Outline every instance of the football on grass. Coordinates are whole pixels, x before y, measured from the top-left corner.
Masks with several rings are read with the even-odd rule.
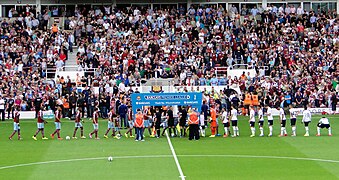
[[[65,140],[66,138],[66,140],[70,140],[70,136],[66,136]]]
[[[113,157],[111,156],[110,157],[109,155],[108,160],[110,163],[113,159]]]

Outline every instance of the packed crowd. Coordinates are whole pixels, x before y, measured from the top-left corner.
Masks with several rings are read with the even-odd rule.
[[[290,105],[298,107],[308,104],[312,107],[335,107],[337,103],[339,74],[338,51],[339,44],[338,33],[339,24],[335,11],[306,12],[299,7],[290,6],[284,7],[269,6],[265,9],[258,7],[246,10],[246,15],[233,6],[228,11],[221,6],[210,6],[185,8],[181,6],[176,9],[139,9],[135,7],[121,9],[105,7],[103,11],[99,9],[76,9],[75,16],[67,19],[67,25],[70,30],[63,30],[55,24],[48,28],[51,12],[46,10],[36,15],[29,11],[11,19],[1,18],[0,44],[0,94],[6,101],[5,108],[10,112],[14,106],[20,106],[22,110],[38,110],[41,103],[46,108],[54,110],[56,104],[62,104],[70,109],[76,106],[87,108],[92,104],[107,109],[115,105],[117,100],[128,104],[128,95],[133,91],[129,86],[140,85],[142,80],[154,78],[172,78],[175,86],[214,86],[223,85],[227,87],[238,86],[243,95],[236,95],[223,91],[204,92],[209,103],[215,102],[220,104],[235,103],[241,106],[245,94],[250,93],[258,95],[261,104],[286,107]],[[96,72],[86,77],[78,77],[76,83],[65,77],[60,77],[54,82],[47,81],[45,70],[49,67],[56,67],[61,70],[67,61],[68,54],[73,52],[73,45],[78,46],[76,60],[80,69],[94,68]],[[223,76],[218,78],[215,73],[215,67],[232,66],[236,64],[244,64],[257,70],[257,75],[253,76],[245,73],[239,77]],[[100,87],[100,94],[95,94],[93,90],[94,85]],[[76,89],[77,86],[84,86],[84,91],[79,93]],[[257,67],[268,66],[266,71]],[[113,87],[113,92],[108,92],[109,87]]]

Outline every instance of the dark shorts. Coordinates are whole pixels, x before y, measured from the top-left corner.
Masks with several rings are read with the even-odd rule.
[[[281,123],[281,127],[285,127],[286,125],[286,120],[282,120]]]
[[[237,126],[238,125],[238,121],[236,120],[232,120],[231,122],[232,126]]]
[[[310,122],[304,122],[305,127],[309,127],[308,126]]]
[[[179,123],[179,127],[180,126],[184,127],[186,124],[186,120],[182,119],[184,120],[181,119]]]
[[[174,119],[172,120],[168,120],[168,126],[170,127],[174,126]]]
[[[255,127],[255,122],[250,122],[250,127]]]
[[[330,128],[330,124],[322,124],[318,123],[318,127],[322,128],[326,128],[326,129]]]
[[[273,126],[273,120],[268,120],[268,124],[269,126]]]
[[[295,126],[296,124],[296,118],[292,118],[291,121],[291,126]]]
[[[160,124],[162,123],[155,123],[155,127],[156,129],[160,129]]]
[[[263,119],[262,121],[259,121],[258,123],[260,127],[263,127],[264,123]]]
[[[230,127],[230,123],[228,121],[227,123],[223,123],[224,127]]]

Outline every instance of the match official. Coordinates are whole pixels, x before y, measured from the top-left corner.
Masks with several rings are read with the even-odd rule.
[[[192,139],[199,140],[200,136],[199,135],[199,122],[198,113],[197,113],[195,108],[193,108],[191,113],[189,115],[189,140],[194,140]]]

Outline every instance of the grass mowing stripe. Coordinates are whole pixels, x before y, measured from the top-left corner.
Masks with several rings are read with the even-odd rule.
[[[185,180],[185,177],[182,170],[176,154],[170,139],[167,131],[165,132],[167,139],[169,145],[174,159],[180,175],[179,177],[183,180]]]

